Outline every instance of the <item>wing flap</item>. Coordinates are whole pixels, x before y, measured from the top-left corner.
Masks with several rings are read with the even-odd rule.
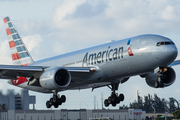
[[[18,77],[16,76],[28,77],[32,77],[33,75],[34,74],[38,72],[43,72],[44,70],[44,68],[40,66],[28,66],[12,65],[0,65],[0,79],[15,79]]]

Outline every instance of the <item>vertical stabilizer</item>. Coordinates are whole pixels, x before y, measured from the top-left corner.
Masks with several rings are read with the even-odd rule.
[[[4,18],[4,22],[6,27],[6,31],[8,38],[9,46],[11,51],[13,63],[15,65],[20,65],[25,66],[29,64],[33,63],[33,60],[28,51],[26,47],[21,38],[12,22],[9,17],[5,17],[7,18]]]

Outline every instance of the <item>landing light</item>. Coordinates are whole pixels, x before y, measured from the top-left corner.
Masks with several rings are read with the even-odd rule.
[[[96,69],[94,68],[90,68],[90,71],[94,71]]]

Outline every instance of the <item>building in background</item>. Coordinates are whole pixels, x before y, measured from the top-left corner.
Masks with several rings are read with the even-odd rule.
[[[13,110],[29,110],[29,105],[32,104],[33,104],[33,109],[35,109],[36,98],[35,96],[29,96],[28,90],[24,89],[22,89],[21,92],[21,94],[15,94],[13,90],[8,90],[7,94],[6,95],[1,92],[0,93],[0,109]]]
[[[120,110],[88,110],[84,109],[76,110],[71,110],[63,109],[61,110],[16,110],[0,111],[0,119],[3,120],[100,120],[98,119],[105,120],[141,120],[145,120],[146,116],[146,112],[141,110],[128,109]]]

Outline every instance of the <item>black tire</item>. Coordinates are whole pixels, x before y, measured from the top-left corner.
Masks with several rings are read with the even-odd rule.
[[[50,98],[50,104],[53,105],[54,103],[53,98]]]
[[[108,107],[109,106],[108,99],[105,99],[104,102],[105,107]]]
[[[111,97],[112,102],[116,102],[116,98],[117,98],[116,94],[112,94]]]
[[[46,107],[49,108],[51,107],[50,101],[47,101],[46,103]]]
[[[119,100],[122,101],[124,101],[124,95],[122,94],[119,95]]]
[[[118,105],[120,103],[120,99],[121,98],[117,97],[116,102]]]
[[[54,104],[54,107],[57,108],[59,107],[59,104],[55,103],[57,104]]]
[[[112,101],[111,97],[112,96],[108,97],[108,102],[110,105]]]
[[[114,108],[116,106],[116,102],[113,102],[112,105]]]
[[[62,102],[61,98],[58,98],[58,105],[61,105],[62,103]]]
[[[63,95],[61,97],[61,102],[64,102],[62,103],[66,102],[66,97],[67,96]]]
[[[56,103],[58,102],[58,97],[55,95],[53,95],[53,102]]]

